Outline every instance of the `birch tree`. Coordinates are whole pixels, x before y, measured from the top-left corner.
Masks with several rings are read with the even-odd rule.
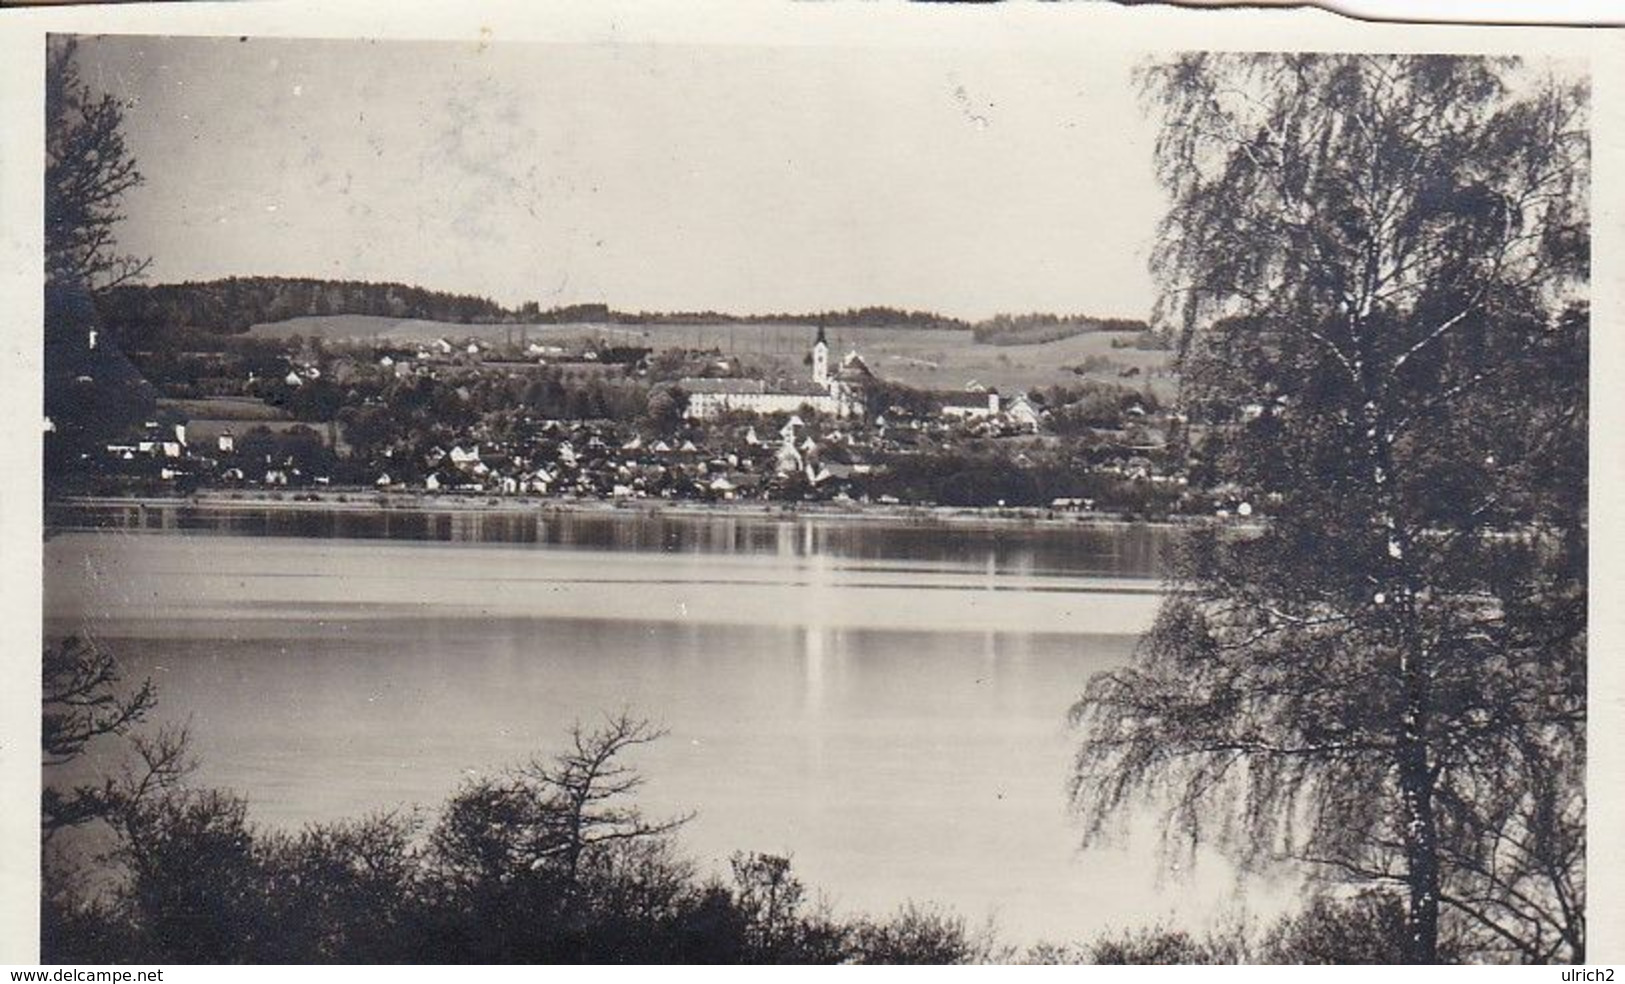
[[[1267,518],[1254,530],[1210,528],[1192,533],[1173,560],[1169,596],[1130,668],[1094,676],[1072,714],[1084,731],[1072,792],[1093,837],[1143,796],[1165,806],[1172,833],[1227,844],[1247,863],[1292,858],[1330,882],[1388,886],[1404,899],[1403,958],[1434,963],[1444,932],[1456,953],[1529,961],[1583,958],[1587,176],[1586,88],[1550,69],[1505,60],[1435,56],[1188,54],[1141,69],[1142,94],[1163,119],[1155,160],[1170,202],[1152,264],[1162,289],[1157,320],[1179,336],[1186,413],[1205,463]]]

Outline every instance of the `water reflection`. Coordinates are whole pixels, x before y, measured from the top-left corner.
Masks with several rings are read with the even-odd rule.
[[[826,557],[872,562],[898,559],[911,564],[945,564],[982,570],[989,575],[1043,576],[1092,573],[1119,577],[1150,577],[1156,574],[1168,531],[1146,526],[1101,527],[1078,524],[994,524],[919,522],[880,517],[855,520],[825,515],[779,516],[622,509],[574,511],[551,508],[484,510],[469,508],[416,509],[384,508],[355,503],[305,507],[297,504],[67,503],[47,507],[47,528],[52,531],[93,530],[205,533],[255,537],[378,540],[524,545],[708,555]]]

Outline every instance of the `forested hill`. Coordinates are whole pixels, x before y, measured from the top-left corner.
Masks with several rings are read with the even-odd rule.
[[[153,285],[125,285],[106,292],[96,301],[103,324],[127,345],[142,348],[160,336],[174,337],[193,333],[240,334],[255,325],[313,316],[362,315],[460,324],[528,324],[595,323],[628,325],[695,324],[819,324],[834,328],[896,328],[974,332],[977,342],[1006,345],[1039,344],[1093,331],[1139,331],[1144,323],[1079,315],[1003,314],[975,323],[929,311],[873,306],[800,313],[777,312],[742,314],[708,311],[664,312],[625,312],[603,304],[578,304],[544,309],[534,300],[510,309],[488,298],[392,283],[276,277],[234,277],[211,281]]]
[[[970,331],[974,325],[963,320],[934,312],[878,306],[795,313],[779,312],[741,314],[715,311],[629,312],[616,310],[601,304],[576,305],[543,310],[532,301],[518,308],[518,320],[527,323],[567,323],[586,322],[630,325],[757,324],[822,325],[834,328],[877,328]]]
[[[157,333],[188,329],[214,333],[242,333],[254,324],[312,315],[360,314],[466,323],[503,322],[510,313],[488,298],[435,291],[401,284],[272,277],[235,277],[213,281],[155,285],[130,285],[112,289],[98,298],[98,312],[105,325],[128,342],[140,342]]]
[[[835,327],[901,327],[971,330],[970,323],[936,313],[877,306],[807,313],[730,314],[711,311],[687,312],[626,312],[601,304],[580,304],[543,309],[534,301],[509,309],[488,298],[426,289],[402,284],[275,277],[235,277],[211,281],[153,285],[127,285],[110,290],[98,299],[99,312],[105,324],[133,338],[158,330],[193,329],[216,333],[241,333],[256,324],[281,321],[297,317],[354,314],[466,324],[515,323],[537,324],[591,322],[630,324],[753,322],[823,324]]]

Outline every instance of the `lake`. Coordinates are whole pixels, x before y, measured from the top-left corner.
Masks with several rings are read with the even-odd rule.
[[[800,877],[840,911],[888,912],[907,900],[942,904],[977,924],[991,916],[1006,942],[1085,940],[1108,929],[1161,923],[1199,928],[1236,907],[1274,911],[1270,886],[1237,882],[1228,865],[1203,857],[1193,872],[1169,874],[1157,865],[1157,830],[1148,820],[1133,824],[1123,843],[1081,852],[1064,791],[1075,742],[1065,715],[1092,673],[1124,664],[1158,606],[1157,558],[1167,533],[1152,528],[931,523],[862,518],[540,511],[406,510],[116,505],[54,509],[44,552],[46,636],[88,632],[120,656],[129,678],[153,677],[160,691],[159,719],[188,722],[201,765],[195,781],[244,792],[256,822],[282,827],[416,805],[432,810],[464,781],[559,749],[569,726],[626,708],[670,731],[632,761],[649,777],[639,802],[654,817],[696,811],[679,836],[686,853],[719,872],[736,849],[791,854]]]

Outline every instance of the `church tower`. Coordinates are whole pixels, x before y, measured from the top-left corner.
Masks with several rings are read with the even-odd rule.
[[[820,323],[812,352],[812,379],[815,384],[826,387],[830,385],[829,360],[829,347],[825,335],[824,327]]]

